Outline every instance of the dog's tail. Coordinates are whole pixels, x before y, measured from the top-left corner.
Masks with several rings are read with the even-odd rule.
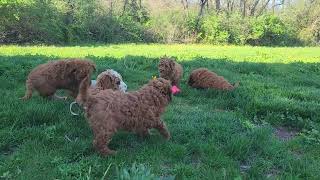
[[[233,89],[236,89],[238,86],[239,88],[240,82],[241,81],[237,81],[237,82],[233,84]]]
[[[26,91],[24,97],[22,97],[19,99],[26,100],[27,100],[31,98],[32,96],[33,87],[32,83],[29,78],[26,80]]]
[[[81,105],[85,104],[86,103],[89,96],[88,91],[88,90],[90,86],[90,77],[89,75],[85,77],[82,81],[79,87],[79,91],[78,95],[76,99],[76,102]]]

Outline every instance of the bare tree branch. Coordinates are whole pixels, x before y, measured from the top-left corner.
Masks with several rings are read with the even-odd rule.
[[[253,5],[250,9],[250,16],[253,16],[254,15],[258,4],[259,4],[260,0],[255,0],[254,4]]]
[[[220,0],[215,0],[216,11],[219,12],[221,9],[221,4]]]
[[[188,9],[188,0],[181,0],[181,2],[183,6],[184,9]]]
[[[267,0],[265,4],[262,6],[257,15],[258,16],[260,16],[262,13],[266,8],[270,1],[271,0]]]

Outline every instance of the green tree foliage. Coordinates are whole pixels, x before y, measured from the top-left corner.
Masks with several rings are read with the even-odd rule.
[[[0,42],[7,43],[47,43],[51,44],[77,43],[105,42],[109,43],[113,42],[129,42],[150,41],[152,40],[145,35],[145,31],[142,23],[147,21],[147,15],[144,9],[137,11],[132,10],[128,7],[128,13],[121,15],[114,16],[110,15],[106,9],[101,6],[100,1],[96,0],[15,0],[11,1],[0,1],[0,10],[2,14],[0,17],[1,28]]]
[[[286,27],[285,25],[281,20],[281,19],[275,16],[271,15],[264,15],[252,20],[251,28],[251,32],[247,42],[250,44],[257,45],[286,45],[290,44],[290,40],[288,38],[289,34],[290,33],[286,31]]]
[[[17,0],[0,0],[0,43],[34,43],[57,44],[110,43],[133,42],[151,42],[172,43],[181,42],[223,44],[282,46],[299,45],[320,45],[320,0],[306,1],[261,1],[257,0],[241,1],[238,5],[235,0],[225,1],[221,0],[215,1],[201,1],[200,5],[194,1],[184,0],[182,4],[177,1],[152,1],[132,0]],[[287,6],[284,2],[291,2]]]

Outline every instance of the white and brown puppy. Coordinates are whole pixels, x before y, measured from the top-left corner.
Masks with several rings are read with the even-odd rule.
[[[127,86],[122,77],[121,74],[116,71],[112,69],[107,69],[107,70],[103,72],[98,75],[96,80],[91,80],[91,86],[92,88],[107,89],[119,90],[123,92],[126,92],[127,88]]]
[[[91,80],[91,85],[89,89],[90,93],[92,94],[96,94],[103,90],[109,89],[124,92],[126,92],[127,88],[127,86],[125,82],[123,80],[121,75],[116,71],[112,69],[106,69],[108,70],[104,71],[97,76],[96,80]],[[71,114],[74,115],[80,115],[77,113],[74,112],[73,107],[76,103],[75,101],[71,103],[69,109]]]

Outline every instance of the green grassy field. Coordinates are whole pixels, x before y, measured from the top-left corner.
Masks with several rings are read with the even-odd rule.
[[[21,46],[0,46],[0,179],[124,179],[129,174],[139,176],[150,174],[161,179],[292,179],[320,179],[320,48],[277,48],[197,45],[140,45],[128,44],[85,47]],[[69,105],[70,101],[50,101],[40,98],[36,93],[31,100],[24,102],[17,99],[24,95],[26,77],[32,68],[49,60],[68,57],[88,57],[96,62],[98,69],[94,76],[107,68],[112,68],[121,73],[130,91],[135,90],[150,80],[153,75],[157,75],[157,63],[162,55],[175,57],[185,68],[182,84],[182,93],[175,97],[163,117],[173,138],[166,142],[155,130],[147,139],[142,139],[131,133],[122,132],[115,135],[109,147],[118,150],[118,155],[102,158],[92,149],[92,132],[83,116],[75,117],[69,113]],[[223,92],[215,90],[197,90],[189,88],[185,83],[192,68],[207,67],[232,82],[240,81],[240,87],[232,92]],[[286,132],[296,135],[286,140],[276,135],[283,128]]]

